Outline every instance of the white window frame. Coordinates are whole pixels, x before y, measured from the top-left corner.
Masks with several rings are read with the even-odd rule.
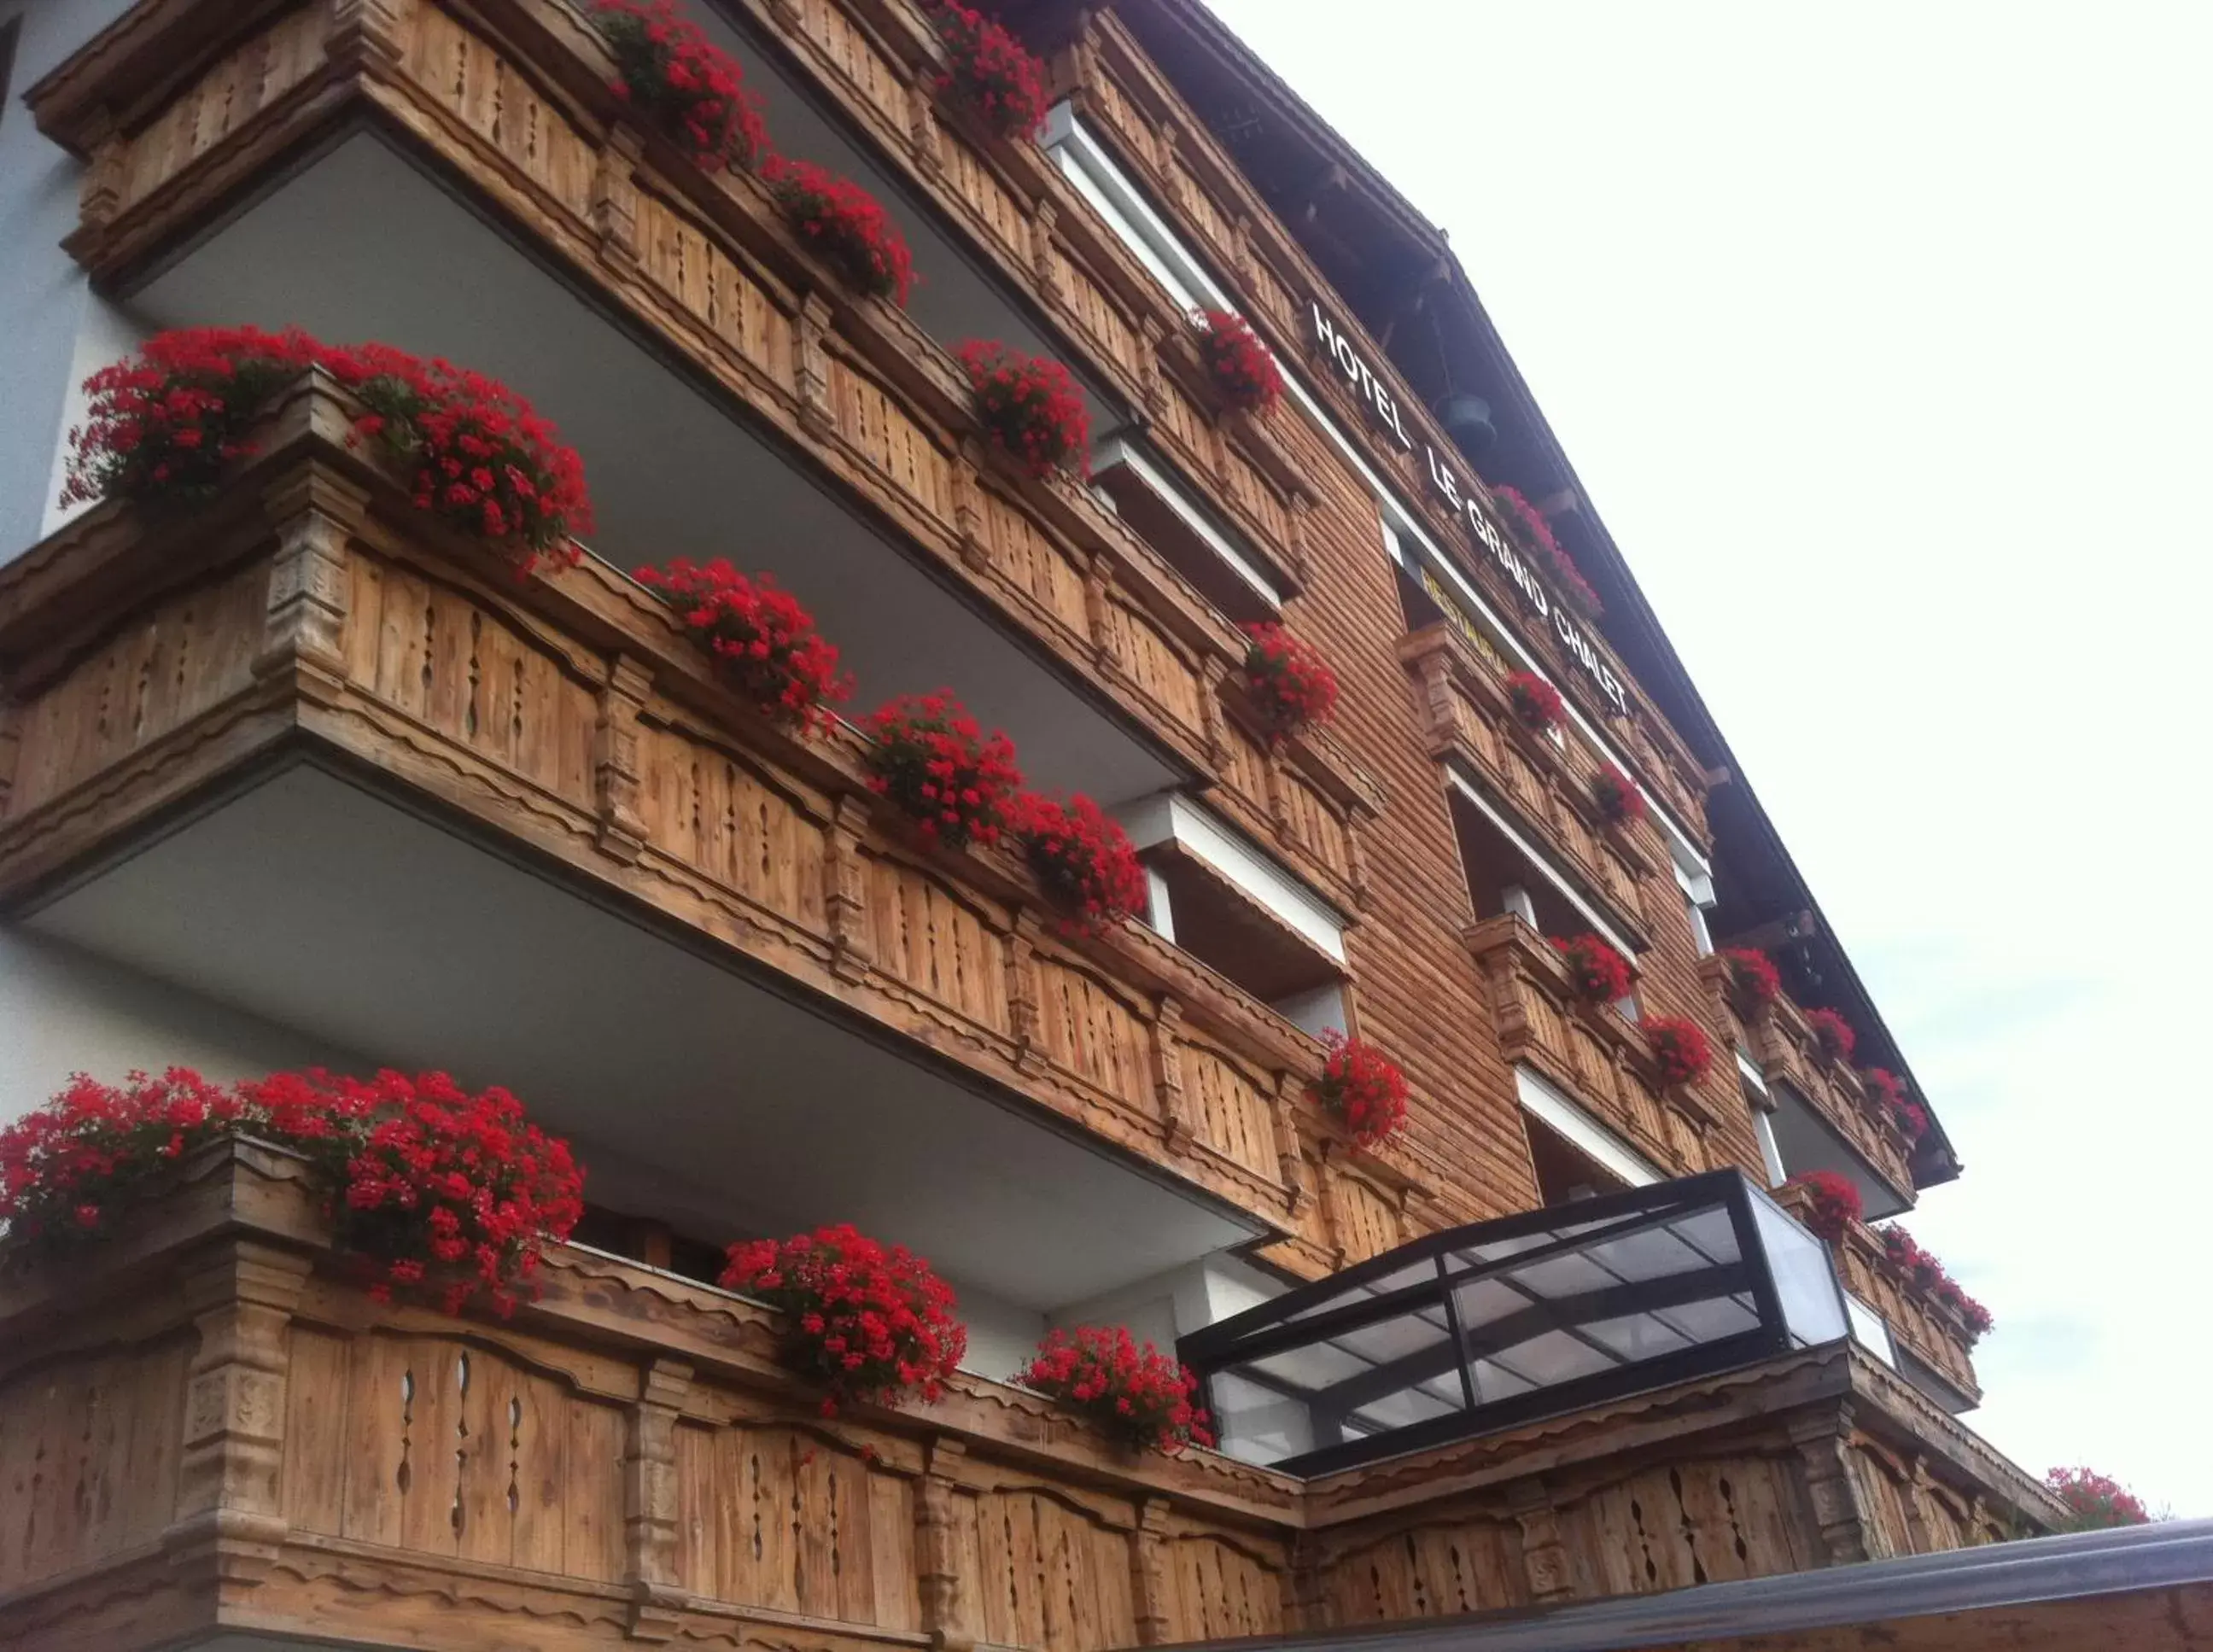
[[[1349,966],[1344,940],[1344,917],[1309,892],[1281,866],[1188,798],[1175,793],[1161,793],[1118,811],[1118,817],[1135,848],[1142,850],[1170,842],[1203,863],[1342,969]]]
[[[1523,1109],[1556,1131],[1588,1156],[1631,1186],[1647,1186],[1665,1180],[1659,1169],[1539,1074],[1526,1065],[1516,1064],[1515,1071],[1517,1094]]]
[[[1224,564],[1271,607],[1280,609],[1283,598],[1269,579],[1223,532],[1218,530],[1193,501],[1125,436],[1116,436],[1106,439],[1094,447],[1091,462],[1094,479],[1109,469],[1123,467],[1157,497],[1170,511]]]

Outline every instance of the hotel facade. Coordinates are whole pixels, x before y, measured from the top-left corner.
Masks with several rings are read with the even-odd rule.
[[[0,1123],[38,1107],[75,1073],[430,1070],[515,1091],[588,1166],[586,1216],[513,1317],[379,1300],[334,1258],[330,1220],[286,1154],[248,1140],[194,1158],[103,1245],[0,1259],[0,1641],[12,1647],[998,1647],[1090,1652],[1582,1603],[1981,1546],[2051,1530],[2064,1511],[1960,1419],[1977,1404],[1973,1319],[1870,1228],[1960,1173],[1954,1145],[1686,674],[1440,232],[1193,0],[1009,5],[1003,20],[1043,65],[1050,107],[1033,136],[996,131],[949,86],[942,15],[914,0],[691,0],[691,18],[740,64],[777,151],[857,181],[903,232],[919,279],[906,303],[855,291],[747,169],[706,168],[619,94],[608,37],[584,0],[34,0],[0,9]],[[525,394],[581,454],[597,520],[579,563],[523,576],[430,515],[365,446],[342,377],[302,370],[208,498],[60,503],[86,377],[169,329],[250,325],[452,358]],[[748,709],[639,569],[718,557],[771,574],[813,612],[869,704],[944,685],[1013,741],[1031,784],[1098,799],[1143,862],[1144,910],[1089,928],[1064,923],[1021,854],[924,839],[868,781],[869,735],[853,722],[795,732]],[[726,1245],[842,1222],[916,1249],[958,1289],[969,1352],[940,1404],[823,1412],[771,1308],[716,1285]],[[1010,1377],[1052,1327],[1126,1324],[1202,1374],[1219,1448],[1133,1453]],[[994,444],[956,348],[980,338],[1064,363],[1088,413],[1088,468],[1040,476]],[[1405,1128],[1369,1143],[1314,1100],[1332,1041],[1350,1035],[1404,1071]],[[1339,692],[1326,722],[1274,724],[1248,671],[1251,626],[1277,624],[1326,659]],[[1240,315],[1280,365],[1280,403],[1241,410],[1209,371],[1197,315]],[[1595,1003],[1557,943],[1586,936],[1634,963],[1631,991]],[[1822,1240],[1807,1176],[1848,1183],[1863,1213]],[[1692,1022],[1712,1059],[1672,1069],[1653,1027]],[[1730,953],[1764,952],[1781,986],[1763,993]]]

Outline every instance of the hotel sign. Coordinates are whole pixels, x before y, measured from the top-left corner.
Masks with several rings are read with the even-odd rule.
[[[1317,351],[1355,393],[1373,423],[1408,452],[1421,450],[1430,489],[1455,517],[1462,521],[1505,574],[1523,606],[1552,630],[1564,649],[1597,686],[1618,715],[1628,714],[1626,691],[1562,600],[1549,590],[1481,506],[1479,491],[1474,481],[1425,442],[1418,443],[1408,435],[1399,406],[1386,385],[1316,302],[1310,306]]]

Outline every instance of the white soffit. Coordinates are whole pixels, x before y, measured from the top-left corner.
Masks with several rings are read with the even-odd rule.
[[[1525,1065],[1515,1068],[1518,1094],[1523,1108],[1566,1139],[1603,1167],[1634,1186],[1650,1186],[1663,1180],[1660,1171],[1539,1074]]]
[[[1448,772],[1454,787],[1503,835],[1515,849],[1593,928],[1594,931],[1625,958],[1634,959],[1637,951],[1605,920],[1544,852],[1531,844],[1506,819],[1484,792],[1466,777],[1456,761],[1448,760]]]
[[[1119,818],[1137,849],[1171,843],[1201,861],[1257,905],[1342,967],[1346,964],[1342,917],[1266,856],[1188,798],[1164,792],[1119,811]]]
[[[1283,595],[1228,536],[1216,528],[1196,503],[1125,437],[1113,436],[1097,444],[1092,457],[1093,475],[1117,466],[1126,470],[1163,503],[1181,522],[1246,583],[1272,607],[1282,607]]]

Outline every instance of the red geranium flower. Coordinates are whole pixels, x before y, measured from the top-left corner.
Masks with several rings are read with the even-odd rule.
[[[1585,934],[1569,939],[1552,938],[1552,943],[1566,961],[1574,991],[1583,1001],[1595,1004],[1615,1003],[1630,994],[1635,976],[1631,965],[1613,947],[1594,934]]]
[[[1209,309],[1200,312],[1199,350],[1216,389],[1228,406],[1251,413],[1264,413],[1273,409],[1283,393],[1284,381],[1271,352],[1242,317],[1231,311]]]
[[[1308,1087],[1309,1098],[1341,1124],[1356,1143],[1365,1146],[1377,1145],[1396,1134],[1404,1125],[1409,1088],[1402,1070],[1373,1045],[1332,1029],[1322,1037],[1326,1053],[1320,1077]]]
[[[2069,1509],[2070,1517],[2063,1530],[2083,1531],[2125,1527],[2149,1523],[2151,1517],[2142,1501],[2110,1477],[2085,1467],[2052,1468],[2045,1478],[2045,1485]]]
[[[1146,876],[1124,829],[1090,797],[1078,793],[1064,803],[1043,796],[1026,794],[1017,799],[1013,812],[1014,830],[1041,883],[1076,929],[1097,931],[1148,909],[1149,897]]]
[[[617,65],[616,93],[706,170],[752,168],[767,152],[766,129],[753,100],[742,85],[742,69],[736,60],[716,46],[668,0],[596,0],[593,19],[609,45]]]
[[[1755,948],[1733,948],[1724,949],[1720,955],[1728,962],[1734,985],[1755,1008],[1774,1001],[1783,991],[1779,971],[1766,954]]]
[[[337,1247],[369,1269],[372,1295],[427,1291],[450,1314],[481,1295],[504,1314],[538,1266],[546,1240],[564,1241],[581,1215],[582,1175],[565,1143],[543,1134],[503,1089],[469,1094],[442,1073],[411,1077],[387,1070],[366,1082],[309,1070],[220,1088],[181,1067],[155,1079],[136,1072],[119,1088],[77,1075],[58,1096],[0,1132],[0,1218],[12,1237],[45,1247],[96,1237],[105,1230],[105,1210],[138,1204],[173,1186],[180,1161],[196,1149],[227,1137],[252,1136],[302,1153],[334,1222]]]
[[[1954,1280],[1940,1259],[1917,1243],[1904,1228],[1893,1224],[1879,1231],[1889,1260],[1911,1288],[1951,1308],[1964,1322],[1968,1346],[1973,1347],[1995,1326],[1992,1314]]]
[[[1244,625],[1249,645],[1243,669],[1247,684],[1272,738],[1278,741],[1327,721],[1338,699],[1338,686],[1333,673],[1318,650],[1272,621]]]
[[[813,164],[771,155],[764,167],[764,175],[796,232],[858,291],[887,298],[904,307],[914,280],[910,246],[876,198],[861,186]]]
[[[1595,774],[1591,783],[1594,804],[1601,820],[1607,826],[1625,826],[1639,823],[1647,816],[1644,797],[1634,781],[1616,765],[1606,764]]]
[[[1596,619],[1604,613],[1601,600],[1566,550],[1558,541],[1544,515],[1515,489],[1505,485],[1489,485],[1489,491],[1500,507],[1499,514],[1511,537],[1551,573],[1571,604],[1588,617]]]
[[[1926,1112],[1909,1097],[1903,1081],[1885,1069],[1873,1068],[1863,1070],[1862,1076],[1875,1099],[1909,1143],[1918,1142],[1926,1132],[1930,1124]]]
[[[1642,1021],[1642,1028],[1659,1067],[1663,1088],[1697,1083],[1710,1069],[1712,1058],[1710,1045],[1703,1029],[1690,1020],[1655,1015]]]
[[[437,357],[428,362],[388,345],[371,344],[327,351],[325,364],[352,389],[369,411],[356,424],[356,435],[375,438],[391,455],[411,467],[414,504],[471,534],[503,546],[526,576],[541,558],[573,565],[583,554],[575,538],[591,532],[591,512],[580,458],[525,399],[500,382]]]
[[[752,1295],[789,1315],[792,1362],[820,1380],[828,1394],[822,1409],[827,1416],[849,1401],[893,1405],[910,1397],[934,1404],[966,1350],[966,1330],[955,1316],[955,1295],[924,1260],[899,1246],[886,1247],[845,1224],[784,1240],[746,1241],[731,1247],[720,1283],[724,1288]]]
[[[1832,1244],[1840,1242],[1851,1224],[1861,1218],[1864,1207],[1856,1186],[1844,1177],[1832,1172],[1815,1171],[1792,1177],[1787,1185],[1804,1187],[1811,1196],[1811,1206],[1804,1222],[1810,1231]]]
[[[991,439],[1029,475],[1041,480],[1063,469],[1088,474],[1088,416],[1081,394],[1064,365],[1048,358],[1029,356],[994,341],[970,340],[957,352],[975,390],[977,415]]]
[[[1826,1008],[1806,1011],[1805,1019],[1822,1057],[1827,1060],[1838,1063],[1849,1061],[1856,1045],[1856,1035],[1850,1025],[1836,1011]]]
[[[1043,126],[1048,107],[1045,66],[1003,27],[957,0],[925,0],[948,62],[939,88],[975,114],[986,127],[1005,138],[1018,140],[1033,137]]]
[[[245,434],[285,386],[326,357],[325,347],[297,328],[273,335],[252,327],[191,327],[161,332],[148,339],[136,355],[94,373],[83,382],[88,399],[87,423],[69,434],[70,454],[61,503],[67,504],[108,499],[203,498],[214,491],[227,466],[251,452]]]
[[[899,697],[873,713],[867,726],[875,740],[868,757],[873,788],[911,814],[923,836],[959,850],[971,843],[995,844],[1007,826],[1021,781],[1012,744],[1001,731],[987,737],[949,690],[927,695]]]
[[[1197,1375],[1148,1342],[1138,1346],[1127,1328],[1082,1326],[1072,1330],[1053,1329],[1040,1344],[1034,1357],[1014,1381],[1082,1411],[1106,1432],[1133,1449],[1149,1448],[1173,1455],[1191,1445],[1212,1446],[1207,1413],[1196,1403],[1200,1383]]]
[[[820,636],[808,611],[765,574],[750,580],[722,558],[698,566],[680,558],[661,568],[641,568],[635,576],[640,582],[661,593],[684,623],[716,656],[730,684],[766,717],[802,729],[818,727],[830,720],[828,707],[850,694],[851,679],[839,673],[838,650]]]
[[[1556,727],[1564,717],[1564,704],[1558,690],[1549,682],[1532,673],[1518,670],[1506,676],[1505,686],[1514,713],[1527,727],[1540,732]]]

